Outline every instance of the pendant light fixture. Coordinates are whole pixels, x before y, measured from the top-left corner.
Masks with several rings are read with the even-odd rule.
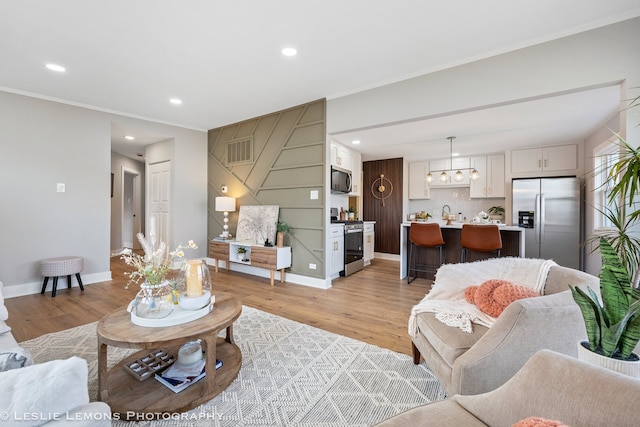
[[[460,182],[464,180],[464,175],[462,171],[470,171],[470,179],[475,180],[479,179],[479,172],[474,168],[468,167],[470,168],[461,168],[456,171],[454,175],[454,179],[456,182]],[[449,178],[446,170],[436,170],[432,171],[429,171],[426,176],[426,182],[433,182],[433,176],[431,172],[440,172],[439,178],[441,182],[446,183]],[[453,152],[452,145],[454,136],[447,137],[450,147],[450,167],[453,168]]]

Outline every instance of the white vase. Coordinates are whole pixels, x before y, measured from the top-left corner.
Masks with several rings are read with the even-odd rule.
[[[640,360],[632,361],[627,361],[604,356],[590,350],[589,350],[587,342],[578,342],[577,346],[578,348],[578,359],[592,364],[601,367],[635,378],[640,378]],[[586,348],[583,343],[587,345]]]

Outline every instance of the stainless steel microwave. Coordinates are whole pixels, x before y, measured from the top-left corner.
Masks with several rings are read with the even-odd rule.
[[[334,193],[350,193],[352,188],[352,174],[350,171],[331,166],[331,191]]]

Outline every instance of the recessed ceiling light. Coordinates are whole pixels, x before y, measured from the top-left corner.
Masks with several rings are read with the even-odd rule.
[[[460,156],[460,153],[456,152],[452,152],[454,153],[451,153],[452,158],[453,157]]]
[[[125,138],[126,139],[131,141],[136,139],[135,138],[135,137],[130,135],[126,135]]]
[[[182,104],[182,100],[181,100],[177,98],[172,98],[171,97],[170,102],[175,105],[180,105]]]
[[[359,140],[353,140],[352,143],[353,144],[355,145],[360,144],[361,141]]]
[[[297,54],[297,50],[296,49],[291,47],[286,47],[288,48],[283,48],[281,52],[282,52],[283,55],[288,56],[294,56]]]
[[[47,65],[46,63],[46,68],[53,71],[60,72],[65,72],[66,70],[66,68],[62,66],[56,64],[48,63]]]

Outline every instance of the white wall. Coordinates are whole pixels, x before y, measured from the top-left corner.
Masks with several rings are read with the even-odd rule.
[[[100,113],[66,105],[8,93],[0,92],[0,180],[3,184],[0,190],[2,205],[0,209],[0,278],[4,283],[6,296],[12,296],[16,290],[12,287],[23,285],[17,293],[32,293],[42,287],[38,261],[45,258],[72,255],[82,255],[85,260],[83,276],[86,282],[110,279],[109,263],[110,179],[110,121],[103,118]],[[66,193],[56,193],[56,183],[65,183]]]
[[[45,258],[70,255],[84,256],[85,266],[82,275],[85,285],[111,279],[109,260],[111,244],[110,228],[111,123],[115,120],[123,124],[131,121],[142,123],[164,134],[173,136],[176,146],[175,161],[177,174],[174,201],[180,205],[174,207],[175,238],[185,241],[193,238],[200,247],[192,257],[204,257],[206,253],[206,173],[207,133],[153,123],[0,91],[0,180],[4,184],[0,190],[0,240],[0,280],[4,282],[4,294],[9,297],[40,292],[42,281],[39,271],[39,261]],[[66,193],[56,193],[56,183],[65,183]]]

